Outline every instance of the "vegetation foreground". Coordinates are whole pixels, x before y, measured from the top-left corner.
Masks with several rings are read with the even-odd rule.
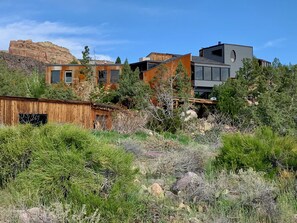
[[[296,222],[297,205],[296,196],[295,171],[297,167],[297,143],[295,138],[279,136],[267,128],[258,129],[255,134],[223,134],[222,147],[212,143],[203,144],[201,138],[191,137],[181,134],[149,134],[142,132],[130,134],[121,134],[114,132],[90,132],[71,125],[47,125],[39,127],[22,125],[15,127],[0,127],[0,222],[171,222]]]

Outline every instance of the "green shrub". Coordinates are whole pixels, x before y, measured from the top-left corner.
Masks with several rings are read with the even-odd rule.
[[[292,170],[297,170],[297,139],[289,136],[282,137],[273,132],[270,128],[264,127],[257,130],[254,135],[236,133],[223,136],[223,146],[215,162],[216,166],[225,168],[229,170],[237,171],[240,169],[246,169],[251,167],[257,171],[262,171],[267,173],[271,176],[279,172],[279,170],[287,169]]]
[[[46,87],[45,92],[42,96],[43,97],[48,99],[67,100],[77,100],[79,99],[77,95],[75,93],[72,88],[64,83],[60,83],[56,84],[52,84]]]
[[[30,126],[6,127],[0,129],[0,150],[1,154],[0,159],[1,164],[0,175],[0,180],[3,190],[10,194],[13,205],[24,205],[27,207],[34,207],[40,204],[49,205],[55,202],[60,202],[72,205],[74,209],[80,209],[84,204],[88,215],[96,210],[100,210],[100,215],[107,221],[121,221],[134,218],[139,208],[142,206],[138,205],[137,191],[133,185],[133,180],[136,172],[132,167],[132,155],[125,153],[125,151],[109,144],[103,143],[95,136],[88,131],[71,125],[46,125],[38,128],[34,128]]]
[[[36,98],[40,98],[45,92],[46,88],[45,80],[45,76],[43,75],[41,75],[35,72],[36,73],[32,73],[32,75],[28,77],[26,82],[27,88],[29,93],[28,93],[30,97]]]
[[[29,166],[31,157],[32,150],[34,146],[27,140],[28,135],[30,138],[30,133],[32,130],[32,126],[21,126],[18,128],[14,127],[6,128],[0,128],[0,188],[5,186],[10,180],[15,178],[19,172],[23,171]]]
[[[159,118],[151,117],[150,119],[147,125],[148,125],[149,128],[157,132],[168,132],[174,134],[179,130],[182,128],[182,120],[180,116],[180,110],[178,109],[174,109],[172,116],[169,115],[161,109],[157,110],[156,109],[156,113],[157,114],[153,115]]]
[[[278,60],[275,60],[272,66],[266,67],[261,67],[256,59],[251,60],[247,59],[243,61],[243,67],[239,69],[235,79],[228,79],[224,84],[214,87],[212,95],[218,98],[217,108],[223,113],[229,115],[232,119],[235,125],[241,124],[244,127],[249,125],[264,126],[269,126],[275,131],[283,135],[297,135],[297,103],[293,103],[297,100],[297,65],[281,65]]]

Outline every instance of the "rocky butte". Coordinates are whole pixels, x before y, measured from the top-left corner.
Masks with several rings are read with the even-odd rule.
[[[76,58],[72,55],[68,49],[54,44],[50,42],[34,42],[31,40],[12,40],[11,42],[10,40],[9,52],[10,54],[15,55],[27,57],[46,63],[51,64],[68,64],[74,60],[76,60]]]

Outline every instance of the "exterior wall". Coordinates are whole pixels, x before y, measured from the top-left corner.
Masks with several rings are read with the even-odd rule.
[[[81,74],[80,71],[84,66],[80,65],[50,65],[46,67],[46,77],[45,79],[47,84],[51,84],[51,71],[55,70],[59,70],[60,72],[60,80],[61,82],[65,82],[65,71],[72,71],[72,84],[76,84],[85,80],[86,79],[85,75]],[[118,84],[115,84],[111,83],[111,71],[114,70],[119,70],[121,73],[122,65],[116,64],[104,64],[102,65],[97,65],[91,66],[93,72],[95,76],[95,84],[98,84],[98,74],[99,70],[106,70],[107,72],[107,77],[105,85],[112,88],[116,88]]]
[[[150,60],[157,61],[163,61],[173,58],[173,55],[172,54],[160,53],[150,53],[147,57],[151,58],[150,59]]]
[[[95,68],[96,78],[96,84],[100,83],[98,82],[98,72],[101,70],[106,70],[107,72],[107,81],[105,85],[105,86],[109,87],[113,89],[115,89],[118,85],[114,83],[111,83],[111,71],[114,70],[119,70],[121,75],[121,73],[122,65],[102,65],[98,66],[98,64]]]
[[[181,61],[189,77],[191,78],[191,54],[188,54],[181,57],[177,57],[176,59],[171,61],[167,63],[163,63],[166,68],[168,69],[168,73],[170,74],[174,74],[179,62],[180,61]],[[143,80],[147,83],[151,83],[151,82],[154,78],[157,75],[159,66],[157,66],[149,70],[143,72]]]
[[[246,58],[252,59],[253,57],[253,48],[249,46],[236,45],[230,44],[219,44],[219,45],[201,49],[200,51],[200,55],[206,58],[230,65],[230,77],[234,77],[236,76],[236,72],[243,66],[243,59]],[[213,54],[212,52],[216,50],[220,50],[221,48],[222,52],[222,57]],[[231,61],[231,52],[234,50],[236,54],[236,58],[234,62]]]
[[[234,45],[224,44],[224,63],[230,65],[230,73],[231,77],[235,77],[236,76],[236,72],[243,66],[243,59],[248,58],[248,59],[252,59],[253,57],[253,47]],[[236,60],[233,62],[232,62],[230,57],[232,50],[234,50],[236,54]]]
[[[94,124],[96,115],[101,115],[106,116],[107,120],[107,128],[110,130],[112,123],[111,111],[105,110],[101,110],[92,108],[91,103],[77,102],[67,102],[50,100],[40,99],[25,98],[11,97],[0,97],[0,124],[9,125],[17,125],[19,122],[19,114],[47,114],[48,123],[71,123],[90,129],[94,128]]]
[[[193,86],[196,87],[211,87],[211,88],[215,86],[215,85],[219,85],[223,83],[222,81],[212,81],[198,80],[194,80],[193,82]]]

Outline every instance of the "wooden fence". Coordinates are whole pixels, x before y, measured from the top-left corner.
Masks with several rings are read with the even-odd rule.
[[[0,124],[7,125],[16,125],[20,123],[30,123],[34,124],[47,123],[71,123],[90,129],[94,128],[101,129],[111,129],[112,125],[112,112],[117,109],[116,107],[102,104],[94,104],[90,102],[72,101],[53,100],[45,99],[30,98],[18,97],[0,96]]]

